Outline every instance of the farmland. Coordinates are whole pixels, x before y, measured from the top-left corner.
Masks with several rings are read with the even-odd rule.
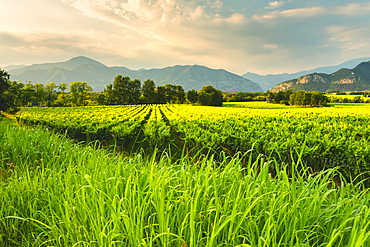
[[[181,154],[184,150],[188,153],[198,153],[218,155],[222,150],[232,156],[240,152],[245,153],[253,148],[255,157],[259,155],[275,159],[279,162],[290,164],[300,153],[300,158],[315,171],[330,167],[338,167],[349,175],[357,176],[367,171],[370,160],[369,138],[370,128],[370,107],[366,104],[349,105],[343,104],[337,104],[332,107],[314,108],[294,108],[282,105],[276,105],[263,102],[251,102],[236,104],[226,104],[223,108],[185,105],[140,105],[57,108],[23,108],[18,117],[18,121],[28,125],[40,125],[61,133],[67,133],[70,137],[80,140],[99,140],[106,144],[113,144],[127,152],[143,150],[150,154],[157,149],[161,152],[169,148],[175,154]]]
[[[0,209],[0,245],[7,246],[241,246],[370,246],[370,194],[366,188],[367,182],[356,183],[365,178],[370,161],[369,138],[369,106],[365,104],[339,104],[323,108],[295,108],[258,102],[237,104],[225,104],[223,108],[185,105],[140,105],[55,108],[23,108],[17,116],[18,126],[5,119],[0,120],[1,182],[0,200],[4,202]],[[68,138],[89,143],[84,145]]]

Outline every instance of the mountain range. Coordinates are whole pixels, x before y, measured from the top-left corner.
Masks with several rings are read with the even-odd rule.
[[[353,68],[361,62],[370,61],[370,57],[363,57],[365,58],[360,58],[349,60],[345,62],[338,65],[332,66],[319,67],[311,70],[302,71],[294,73],[272,74],[265,75],[261,75],[249,72],[242,75],[244,77],[259,84],[264,91],[271,90],[275,86],[280,83],[300,77],[308,74],[319,73],[324,73],[329,74],[343,68]]]
[[[319,91],[323,92],[338,91],[365,91],[370,90],[370,61],[366,62],[362,62],[352,69],[342,68],[331,74],[321,73],[313,73],[302,76],[296,79],[289,80],[281,83],[275,86],[271,91],[273,92],[284,91],[290,89],[294,91],[304,90],[307,91]]]
[[[181,85],[185,91],[193,89],[198,90],[207,84],[225,92],[262,92],[261,87],[256,83],[241,76],[232,73],[222,69],[217,70],[198,65],[175,66],[158,69],[151,69],[131,70],[125,67],[109,67],[95,60],[83,56],[79,56],[64,62],[36,64],[28,66],[11,66],[6,68],[11,76],[10,80],[29,81],[36,82],[45,84],[54,81],[57,85],[63,82],[67,83],[75,81],[82,81],[86,82],[92,87],[95,92],[103,91],[106,86],[114,81],[115,76],[120,74],[135,79],[139,79],[143,82],[147,79],[153,80],[157,86],[168,84]]]

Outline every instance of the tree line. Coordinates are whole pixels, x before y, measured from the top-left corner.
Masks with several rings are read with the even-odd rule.
[[[173,103],[180,104],[187,103],[211,106],[222,106],[223,96],[222,92],[209,85],[205,86],[201,89],[197,91],[196,90],[192,90],[185,92],[181,85],[176,85],[168,84],[161,86],[156,86],[153,80],[148,79],[141,84],[140,80],[138,79],[131,80],[129,77],[125,77],[121,75],[117,75],[112,84],[107,85],[103,93],[98,96],[97,101],[99,104],[106,105],[138,104],[158,104]]]
[[[363,94],[360,96],[356,96],[352,98],[342,97],[329,96],[329,102],[332,103],[370,103],[370,100],[368,94]]]
[[[286,91],[280,91],[275,93],[270,91],[267,91],[266,96],[266,101],[270,103],[290,105],[293,106],[310,106],[314,107],[319,106],[327,106],[328,101],[328,97],[323,94],[324,93],[318,92],[313,92],[299,91],[293,92],[292,90],[288,90]]]
[[[161,86],[156,86],[153,80],[148,79],[142,83],[139,79],[132,80],[128,77],[117,75],[114,79],[113,83],[107,85],[103,92],[97,93],[92,92],[92,87],[85,82],[71,82],[68,86],[66,82],[58,85],[53,82],[45,84],[28,82],[12,81],[9,80],[10,76],[6,71],[0,69],[0,110],[14,110],[18,107],[40,106],[51,107],[98,105],[146,104],[185,103],[204,105],[221,106],[223,99],[222,92],[209,85],[204,87],[198,91],[192,90],[185,92],[181,85],[176,85],[168,84]]]

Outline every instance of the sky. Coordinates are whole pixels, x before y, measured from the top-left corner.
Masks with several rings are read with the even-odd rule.
[[[370,1],[358,0],[286,0],[282,1],[260,0],[31,0],[0,0],[0,66],[65,61],[77,56],[85,56],[99,61],[109,66],[124,66],[130,69],[151,68],[160,68],[177,65],[202,65],[216,69],[222,68],[239,75],[249,72],[264,74],[289,73],[330,65],[336,65],[351,59],[370,56]]]

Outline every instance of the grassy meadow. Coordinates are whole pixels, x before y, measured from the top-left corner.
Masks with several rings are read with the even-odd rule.
[[[76,119],[67,112],[63,114],[52,108],[23,108],[17,118],[19,123],[0,117],[0,201],[0,246],[176,246],[180,247],[217,246],[357,246],[370,246],[370,193],[363,183],[353,181],[367,176],[354,172],[355,177],[346,175],[341,165],[329,165],[323,169],[313,169],[310,163],[326,157],[328,162],[339,162],[342,156],[331,159],[327,158],[343,148],[352,157],[345,162],[348,167],[367,164],[367,119],[370,112],[366,106],[358,107],[354,106],[310,109],[298,108],[269,109],[268,105],[245,104],[241,107],[226,106],[222,108],[182,106],[154,106],[150,108],[114,107],[114,115],[108,108],[100,109],[108,115],[101,119],[99,114],[91,116],[95,108],[75,108]],[[312,131],[313,135],[294,136],[290,139],[302,139],[283,149],[278,149],[289,134]],[[141,143],[137,152],[117,152],[120,148],[114,144],[127,145],[128,141]],[[274,150],[255,141],[263,137],[265,143],[275,143]],[[69,139],[73,134],[80,139],[85,136],[83,144]],[[326,150],[323,143],[335,139]],[[344,139],[351,141],[353,146],[346,146]],[[204,142],[214,143],[208,149]],[[332,151],[334,144],[343,145]],[[191,139],[191,132],[200,137]],[[58,120],[47,114],[57,114]],[[235,146],[225,146],[232,140]],[[325,140],[313,142],[316,137]],[[236,138],[223,139],[224,135]],[[278,156],[288,155],[287,160]]]

